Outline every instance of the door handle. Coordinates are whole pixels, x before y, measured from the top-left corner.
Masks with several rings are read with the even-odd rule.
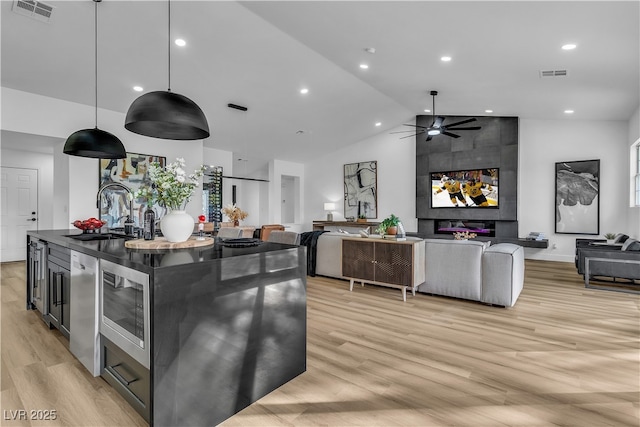
[[[63,295],[62,288],[62,281],[61,279],[64,273],[60,272],[56,272],[55,275],[56,281],[55,279],[54,294],[54,306],[57,306],[56,307],[64,302],[62,299]],[[58,287],[60,287],[60,291],[58,293]]]
[[[30,218],[32,219],[28,219],[25,221],[35,221],[38,219],[34,218]]]

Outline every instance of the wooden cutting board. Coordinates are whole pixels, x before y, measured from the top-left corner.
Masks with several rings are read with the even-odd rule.
[[[212,237],[204,237],[204,240],[197,240],[197,237],[193,236],[184,242],[168,242],[165,237],[157,237],[153,240],[149,240],[139,239],[129,240],[125,242],[125,247],[132,249],[168,249],[191,248],[213,245],[215,241]]]

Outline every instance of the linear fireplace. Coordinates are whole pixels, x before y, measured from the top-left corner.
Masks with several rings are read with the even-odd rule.
[[[495,237],[495,221],[491,220],[458,220],[455,219],[451,220],[434,220],[434,234],[452,234],[456,232],[461,232],[466,231],[475,233],[479,236],[488,237]]]

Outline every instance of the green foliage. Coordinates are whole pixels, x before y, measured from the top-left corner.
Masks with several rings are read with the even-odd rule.
[[[605,234],[604,235],[605,239],[606,239],[610,240],[615,238],[616,236],[616,234],[614,233],[607,233]]]
[[[205,167],[201,166],[194,171],[194,173],[187,176],[184,170],[185,163],[183,158],[177,158],[175,162],[169,164],[163,169],[158,162],[151,163],[149,170],[149,175],[155,191],[155,199],[162,205],[172,210],[183,209],[192,196],[196,187],[199,185],[199,179],[204,173]]]
[[[400,223],[400,219],[392,213],[390,216],[384,219],[383,220],[378,227],[376,231],[380,234],[385,234],[388,228],[391,227],[396,226]]]

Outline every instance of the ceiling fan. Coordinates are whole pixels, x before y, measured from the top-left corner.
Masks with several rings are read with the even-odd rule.
[[[403,124],[406,126],[411,126],[418,129],[407,131],[390,132],[395,133],[416,132],[412,135],[408,135],[400,138],[401,139],[411,137],[425,133],[428,135],[426,141],[431,140],[434,136],[441,135],[445,135],[454,138],[459,138],[460,136],[449,131],[474,130],[478,130],[482,128],[480,126],[464,127],[455,127],[478,120],[476,118],[472,118],[453,123],[447,125],[443,124],[445,117],[435,115],[435,97],[439,92],[431,90],[430,94],[433,98],[433,120],[431,125],[427,127],[409,124]]]

